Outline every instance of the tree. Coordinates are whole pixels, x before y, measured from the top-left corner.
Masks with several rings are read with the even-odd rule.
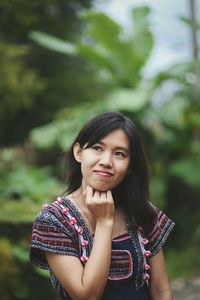
[[[29,38],[29,31],[38,29],[53,33],[63,38],[69,38],[73,39],[79,34],[82,27],[82,23],[77,16],[82,9],[87,8],[91,5],[92,0],[77,0],[76,2],[72,0],[49,0],[28,2],[24,0],[10,1],[0,0],[0,28],[1,42],[0,46],[1,58],[1,97],[0,120],[0,143],[6,145],[18,143],[26,139],[30,129],[50,121],[53,117],[59,108],[91,98],[95,95],[95,86],[99,90],[98,85],[94,76],[89,77],[87,72],[88,66],[83,60],[64,57],[46,50],[36,45]],[[87,93],[85,86],[86,81],[94,85],[94,92]],[[80,76],[81,72],[86,75],[83,80]],[[81,100],[79,93],[83,95]]]

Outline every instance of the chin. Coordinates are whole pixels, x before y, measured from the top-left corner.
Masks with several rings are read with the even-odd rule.
[[[92,186],[92,188],[96,191],[102,192],[106,192],[110,189],[108,188],[104,188],[96,186]]]
[[[91,185],[92,188],[97,191],[102,192],[106,192],[110,190],[110,191],[115,187],[111,186],[104,186],[100,185],[102,186],[98,185]]]

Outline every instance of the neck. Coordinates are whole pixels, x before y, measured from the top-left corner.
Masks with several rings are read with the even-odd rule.
[[[81,187],[76,190],[76,191],[69,195],[68,196],[70,199],[71,200],[77,204],[79,206],[87,208],[86,207],[85,194],[83,189],[82,186]]]
[[[94,234],[95,229],[96,225],[96,220],[94,217],[94,216],[88,208],[85,201],[86,197],[82,186],[74,192],[72,194],[68,195],[68,197],[76,206],[81,214],[87,225],[91,233]]]

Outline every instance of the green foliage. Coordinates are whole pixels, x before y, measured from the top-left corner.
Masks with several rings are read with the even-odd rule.
[[[19,224],[28,224],[32,223],[35,218],[36,215],[41,207],[42,203],[48,202],[50,200],[45,198],[40,200],[41,203],[35,203],[29,200],[25,199],[18,202],[17,202],[13,200],[9,200],[6,198],[0,198],[0,202],[2,208],[0,212],[0,223]]]
[[[92,117],[97,113],[105,110],[106,106],[105,100],[99,103],[95,103],[92,107],[88,103],[78,107],[72,107],[71,109],[63,110],[58,114],[58,118],[50,123],[46,125],[33,129],[30,133],[30,140],[33,145],[38,149],[47,150],[54,149],[58,149],[62,150],[62,151],[68,147],[75,137],[77,133],[82,126],[86,121]]]
[[[142,88],[138,86],[138,87],[133,90],[129,88],[119,88],[114,90],[114,91],[107,95],[105,99],[107,107],[108,110],[123,111],[127,111],[135,113],[140,111],[146,107],[149,103],[149,93],[150,91],[144,88]]]
[[[61,191],[61,184],[57,178],[52,175],[51,167],[44,167],[38,168],[35,166],[30,166],[25,163],[20,156],[17,149],[15,150],[5,149],[1,151],[0,170],[0,201],[1,205],[0,218],[0,223],[31,223],[40,207],[44,203],[55,199],[55,198]]]
[[[67,53],[71,55],[76,55],[77,53],[76,48],[72,43],[66,42],[58,38],[39,32],[34,32],[34,31],[29,34],[29,36],[30,38],[38,41],[40,45],[46,47],[51,50],[57,51],[61,53]]]
[[[59,188],[58,181],[50,175],[50,168],[46,167],[41,168],[31,167],[26,165],[22,163],[15,163],[8,171],[2,168],[0,176],[1,176],[0,191],[1,198],[21,199],[26,198],[40,202],[43,198],[43,200],[50,198],[58,192]]]
[[[151,52],[154,43],[152,34],[150,28],[149,20],[148,17],[150,13],[151,12],[149,7],[145,6],[143,7],[138,7],[132,10],[133,26],[134,29],[133,40],[135,51],[137,55],[138,56],[134,57],[134,61],[137,62],[138,66],[144,65],[147,61]]]
[[[16,288],[18,271],[17,266],[12,253],[12,246],[9,240],[5,239],[6,238],[1,238],[0,241],[0,264],[1,268],[0,277],[0,291],[1,299],[8,300],[14,299],[13,298],[14,292]]]
[[[68,106],[72,103],[79,103],[82,101],[94,99],[97,93],[102,94],[103,90],[92,69],[88,70],[88,66],[83,60],[66,58],[61,57],[33,44],[28,37],[29,30],[43,30],[59,36],[60,37],[73,39],[79,34],[82,23],[77,17],[79,11],[84,8],[88,8],[91,4],[92,0],[79,0],[76,6],[73,0],[49,0],[29,2],[25,0],[11,1],[0,0],[0,33],[1,37],[0,48],[1,59],[0,66],[0,94],[1,98],[0,117],[0,143],[4,145],[10,145],[23,142],[27,137],[29,130],[34,127],[50,122],[54,117],[55,113],[61,108]],[[91,84],[92,88],[86,89],[86,84]],[[81,74],[86,75],[82,78]]]
[[[82,112],[81,114],[76,116],[79,118],[75,119],[57,120],[56,120],[44,126],[37,128],[36,128],[31,131],[30,138],[31,142],[39,149],[49,150],[50,149],[54,149],[54,148],[63,150],[64,149],[72,142],[78,130],[81,126],[83,122],[82,118],[81,117]]]
[[[176,278],[186,278],[196,276],[194,275],[199,276],[199,268],[200,264],[199,253],[199,247],[198,247],[194,245],[192,246],[185,248],[187,249],[177,250],[172,250],[168,251],[167,258],[167,267],[168,273],[171,279]]]
[[[13,40],[17,42],[27,40],[27,33],[35,28],[41,28],[46,31],[53,32],[53,34],[57,34],[60,36],[68,36],[73,37],[80,28],[80,24],[77,18],[77,13],[82,9],[91,7],[92,0],[78,0],[76,5],[74,5],[74,0],[43,0],[42,2],[39,0],[34,0],[34,2],[27,2],[26,0],[8,1],[4,0],[0,0],[1,27],[2,35],[8,40]]]
[[[19,261],[23,263],[27,263],[29,260],[29,254],[27,245],[27,241],[26,240],[22,240],[16,244],[13,244],[13,248],[12,252],[14,257]]]
[[[141,74],[140,73],[149,56],[153,46],[153,38],[149,28],[148,18],[149,10],[147,7],[141,7],[133,9],[133,26],[134,30],[128,34],[123,32],[123,28],[108,16],[101,12],[92,11],[92,10],[82,13],[81,16],[86,22],[86,26],[83,33],[83,37],[78,43],[70,43],[40,32],[32,32],[31,38],[41,45],[53,50],[64,53],[68,55],[78,55],[94,63],[101,70],[107,73],[107,77],[111,76],[112,80],[118,85],[122,87],[135,87],[141,78]]]
[[[193,26],[192,25],[192,20],[183,16],[179,18],[186,24],[187,25]],[[200,31],[200,24],[197,23],[196,25],[196,29],[199,29]]]
[[[0,54],[1,58],[0,63],[0,95],[1,99],[0,114],[0,120],[1,124],[0,129],[0,140],[5,140],[5,136],[12,120],[16,117],[20,110],[25,110],[30,111],[34,104],[34,99],[44,88],[45,84],[43,80],[38,80],[38,76],[36,71],[30,68],[27,68],[24,61],[30,53],[30,49],[28,47],[19,45],[5,43],[1,42],[0,45]]]
[[[145,108],[149,102],[149,93],[152,91],[146,86],[140,84],[141,75],[140,73],[150,54],[153,44],[153,40],[152,35],[149,29],[148,17],[149,11],[148,7],[133,8],[133,30],[129,34],[125,34],[122,27],[105,14],[98,12],[91,11],[86,11],[80,15],[85,20],[86,25],[83,31],[83,37],[79,42],[75,43],[65,42],[62,40],[41,32],[31,32],[31,38],[41,45],[53,50],[69,55],[83,57],[97,66],[99,71],[99,75],[112,82],[117,87],[104,97],[99,97],[100,101],[93,104],[93,110],[84,104],[78,110],[74,108],[62,113],[62,116],[49,124],[33,130],[30,137],[32,142],[40,149],[46,149],[56,147],[62,149],[67,146],[75,135],[77,129],[89,118],[92,113],[107,110],[123,110],[137,112]],[[146,47],[144,52],[143,42],[145,41]],[[129,88],[138,86],[134,90]]]
[[[158,170],[156,170],[156,174],[153,178],[150,185],[150,190],[151,198],[154,204],[164,211],[165,211],[165,207],[166,203],[165,199],[166,189],[166,184],[164,176],[161,176]]]
[[[23,59],[29,55],[30,49],[25,46],[19,46],[14,44],[0,43],[0,53],[1,57],[0,66],[0,77],[4,79],[0,81],[0,86],[1,96],[0,119],[6,112],[13,115],[20,108],[27,107],[31,107],[33,104],[33,97],[41,90],[43,86],[42,82],[37,81],[37,75],[35,71],[26,68]]]
[[[198,159],[194,157],[183,157],[185,158],[175,161],[173,164],[170,168],[170,172],[174,175],[180,178],[186,183],[194,188],[199,188],[200,184],[199,169],[200,171],[200,156],[199,159]]]

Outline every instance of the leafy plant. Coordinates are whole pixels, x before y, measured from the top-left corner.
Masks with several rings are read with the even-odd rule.
[[[145,6],[132,9],[133,29],[131,32],[127,33],[124,32],[122,27],[111,18],[103,13],[90,10],[81,14],[81,18],[87,23],[81,39],[75,43],[67,41],[66,42],[58,38],[42,32],[31,32],[30,37],[39,44],[55,51],[72,56],[80,56],[95,64],[102,73],[99,74],[106,74],[106,77],[114,81],[115,84],[122,87],[136,87],[141,78],[141,71],[148,59],[153,46],[153,37],[149,28],[148,15],[150,11],[148,7]]]
[[[50,198],[58,192],[59,188],[58,180],[50,175],[50,168],[46,167],[41,168],[31,167],[26,165],[22,163],[17,163],[10,168],[9,172],[3,172],[0,184],[0,192],[1,198],[21,199],[25,198],[39,202],[43,201],[42,200]]]
[[[0,242],[0,263],[1,267],[0,278],[0,291],[1,299],[8,300],[14,299],[13,298],[15,289],[16,289],[18,271],[17,266],[12,253],[12,246],[9,240],[1,237]]]

